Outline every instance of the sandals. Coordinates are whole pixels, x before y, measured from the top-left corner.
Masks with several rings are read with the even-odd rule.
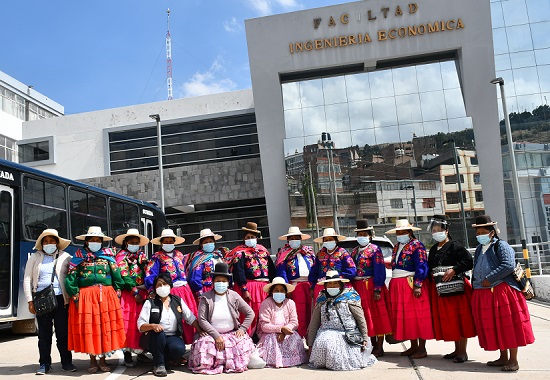
[[[502,367],[506,365],[506,362],[498,361],[500,360],[493,360],[495,361],[491,361],[487,362],[487,365],[493,367]]]
[[[111,368],[107,365],[106,364],[104,365],[98,364],[98,367],[101,372],[110,372],[111,370]]]
[[[93,374],[97,373],[98,369],[98,367],[96,366],[91,366],[87,369],[88,373]]]
[[[454,363],[463,363],[468,360],[468,355],[460,356],[457,355],[453,360]]]
[[[519,364],[517,364],[513,366],[506,365],[501,368],[502,371],[509,372],[515,372],[519,370]]]

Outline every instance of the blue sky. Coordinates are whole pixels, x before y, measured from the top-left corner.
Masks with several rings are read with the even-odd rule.
[[[83,0],[1,0],[0,13],[2,21],[2,44],[0,48],[0,70],[28,85],[64,106],[66,114],[70,114],[164,100],[167,99],[165,42],[166,28],[166,8],[171,9],[171,22],[174,99],[242,89],[251,88],[244,20],[262,16],[341,3],[346,1],[326,0]]]

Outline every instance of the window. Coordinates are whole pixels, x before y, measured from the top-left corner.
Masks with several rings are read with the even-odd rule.
[[[483,195],[482,191],[475,191],[475,201],[478,202],[483,202]]]
[[[423,198],[422,205],[423,208],[435,208],[435,198]]]
[[[106,198],[102,196],[89,193],[73,189],[70,189],[69,195],[70,209],[70,220],[72,240],[76,243],[81,243],[81,241],[76,241],[74,237],[87,232],[89,226],[100,226],[103,232],[108,233],[107,226]]]
[[[460,203],[458,192],[448,192],[450,193],[446,193],[446,195],[447,201],[446,199],[447,204],[456,204]],[[465,202],[466,202],[466,194],[463,190],[462,195],[462,201]]]
[[[358,204],[376,204],[377,202],[377,200],[376,193],[361,193],[359,194],[358,195]]]
[[[402,209],[403,207],[403,200],[400,198],[396,199],[390,199],[390,202],[391,208],[398,209]]]
[[[125,233],[128,229],[133,228],[139,228],[139,211],[137,206],[132,204],[124,203],[110,198],[110,232],[112,236],[116,236]]]
[[[456,184],[456,176],[454,173],[453,175],[445,176],[445,184]],[[460,182],[463,183],[464,183],[464,178],[463,174],[460,174]]]
[[[474,184],[479,184],[481,183],[480,179],[480,175],[479,173],[475,173],[474,175],[473,173],[473,178]]]
[[[478,165],[479,163],[478,164],[478,160],[477,156],[473,156],[475,157],[470,157],[470,164],[473,165]]]
[[[436,188],[436,184],[437,183],[429,181],[431,182],[419,182],[418,184],[419,190],[435,190]]]
[[[19,162],[30,166],[54,163],[54,159],[53,148],[54,144],[52,136],[44,138],[23,140],[18,142],[18,152]]]
[[[61,185],[56,184],[40,180],[25,176],[23,179],[23,217],[24,233],[26,238],[32,240],[36,240],[43,230],[49,228],[56,229],[59,233],[63,237],[68,235],[67,224],[65,188]]]

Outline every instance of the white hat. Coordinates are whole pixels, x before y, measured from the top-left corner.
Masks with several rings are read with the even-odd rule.
[[[278,285],[283,285],[286,287],[287,293],[294,291],[295,287],[296,286],[286,283],[286,281],[281,277],[275,277],[272,281],[272,282],[268,284],[263,287],[263,291],[268,294],[271,288],[272,287]]]
[[[394,234],[397,232],[395,231],[404,230],[408,230],[417,231],[421,230],[421,228],[415,227],[411,224],[409,222],[407,219],[400,219],[396,221],[396,227],[390,230],[386,231],[386,234]]]
[[[59,237],[58,232],[56,229],[45,229],[40,235],[37,239],[34,248],[36,250],[42,250],[43,248],[42,243],[42,239],[46,236],[54,236],[58,238],[59,242],[57,246],[59,250],[63,250],[68,246],[70,245],[71,241],[63,238]]]
[[[193,243],[194,245],[198,245],[202,239],[207,237],[211,237],[216,241],[222,238],[222,236],[217,234],[214,234],[211,230],[207,228],[208,229],[203,229],[200,231],[200,235],[198,239],[194,240]]]
[[[182,243],[186,240],[182,237],[176,236],[172,229],[164,229],[162,232],[160,237],[157,237],[151,240],[151,244],[152,243],[156,245],[162,245],[161,240],[164,238],[171,237],[175,239],[175,245],[183,244]]]
[[[128,236],[132,236],[139,237],[140,239],[139,246],[144,246],[148,244],[150,240],[146,237],[143,235],[139,234],[139,233],[138,229],[137,229],[131,228],[133,229],[128,229],[126,234],[123,234],[119,235],[114,239],[117,244],[122,245],[124,241],[124,239]]]
[[[336,281],[345,282],[349,282],[349,279],[341,278],[340,274],[335,270],[330,270],[326,272],[326,275],[324,280],[318,281],[318,284],[322,284],[324,283]]]
[[[110,241],[113,239],[112,238],[105,235],[102,231],[101,227],[97,226],[91,226],[86,234],[81,234],[83,235],[76,236],[76,239],[81,240],[85,240],[86,237],[101,237],[103,241]]]
[[[289,236],[301,236],[301,240],[306,240],[311,238],[311,236],[307,234],[303,234],[297,226],[292,226],[288,228],[288,233],[279,237],[279,241],[280,240],[286,241]]]
[[[323,231],[323,235],[319,237],[314,239],[313,241],[317,243],[322,243],[324,237],[334,237],[338,239],[338,241],[342,241],[346,239],[346,237],[342,235],[338,235],[335,231],[334,228],[325,228]]]

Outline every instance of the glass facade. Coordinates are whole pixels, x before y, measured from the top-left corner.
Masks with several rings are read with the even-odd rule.
[[[52,113],[34,103],[26,101],[23,97],[0,85],[0,110],[24,121],[35,120],[56,116]]]
[[[16,141],[12,139],[2,135],[0,135],[0,157],[1,159],[5,159],[11,161],[15,161],[15,159],[17,155],[17,148]]]

